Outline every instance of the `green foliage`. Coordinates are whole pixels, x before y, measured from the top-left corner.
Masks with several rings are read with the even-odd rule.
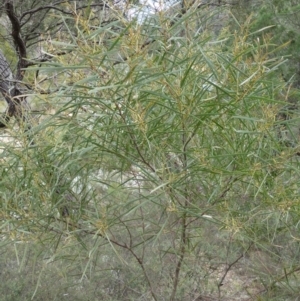
[[[281,118],[285,108],[286,87],[278,75],[278,69],[284,61],[274,57],[275,46],[270,47],[270,37],[262,32],[263,39],[254,44],[248,21],[232,35],[225,28],[218,39],[213,39],[208,32],[199,33],[197,20],[211,12],[207,9],[201,12],[192,10],[181,19],[174,20],[162,14],[157,15],[154,27],[151,19],[141,25],[123,19],[105,27],[101,26],[86,31],[84,16],[77,19],[77,33],[69,38],[73,43],[55,41],[54,46],[73,50],[66,56],[57,57],[56,63],[46,63],[37,70],[49,77],[49,87],[56,84],[58,88],[48,98],[56,112],[44,118],[31,130],[34,137],[34,144],[30,146],[25,136],[10,128],[11,134],[22,138],[12,144],[4,143],[1,159],[1,226],[2,244],[12,243],[21,245],[37,243],[40,247],[38,267],[44,267],[31,293],[33,298],[39,295],[43,277],[60,274],[54,270],[62,267],[62,284],[71,289],[71,285],[82,285],[90,298],[108,300],[195,300],[203,296],[234,299],[235,294],[243,291],[238,267],[243,269],[253,289],[248,295],[264,294],[273,300],[280,300],[281,294],[288,298],[297,296],[299,261],[298,221],[299,217],[299,166],[297,139],[293,131],[297,118]],[[100,279],[95,294],[95,280]],[[51,297],[59,298],[53,291]]]
[[[298,51],[300,43],[299,26],[299,7],[298,3],[292,0],[288,1],[283,1],[269,0],[267,1],[257,1],[256,5],[250,5],[245,4],[238,7],[233,7],[233,14],[241,21],[251,13],[253,15],[251,29],[253,32],[265,27],[269,27],[268,30],[269,34],[272,38],[272,44],[279,45],[285,45],[277,55],[281,55],[288,59],[288,63],[281,67],[281,71],[284,78],[287,82],[291,82],[294,86],[298,88],[300,83],[299,72],[299,51]],[[261,36],[260,32],[252,37],[254,40]]]

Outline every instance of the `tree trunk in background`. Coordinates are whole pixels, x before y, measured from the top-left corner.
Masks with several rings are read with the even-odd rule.
[[[6,101],[8,105],[7,109],[4,116],[4,123],[0,120],[0,127],[5,127],[5,123],[8,122],[11,117],[15,116],[19,121],[27,121],[27,114],[30,109],[28,102],[20,89],[19,84],[16,80],[6,59],[0,49],[0,89],[1,93]],[[29,125],[26,125],[28,130]]]

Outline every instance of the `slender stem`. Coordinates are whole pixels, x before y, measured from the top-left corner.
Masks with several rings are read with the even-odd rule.
[[[170,297],[170,301],[174,301],[178,286],[181,268],[185,256],[187,240],[187,235],[188,217],[186,212],[184,212],[181,221],[181,227],[180,248],[180,255],[178,260],[177,263],[174,276],[173,287],[172,292]],[[187,156],[186,152],[188,144],[191,139],[188,141],[186,141],[185,127],[184,122],[182,126],[183,130],[182,138],[183,152],[182,161],[184,170],[187,171]],[[184,208],[187,208],[189,204],[188,187],[188,183],[186,179],[185,183],[185,187],[184,189],[185,193],[185,197]]]
[[[173,284],[173,287],[170,299],[170,301],[174,301],[177,290],[181,268],[184,259],[186,248],[186,244],[187,240],[186,231],[187,228],[186,221],[187,220],[186,213],[184,213],[181,224],[181,238],[180,255],[176,266]]]
[[[158,300],[155,293],[150,279],[143,263],[143,260],[137,256],[133,250],[132,249],[128,249],[133,256],[134,256],[141,268],[144,274],[146,280],[150,289],[151,294],[153,299],[156,301],[158,301]]]
[[[252,245],[252,242],[248,247],[245,252],[244,252],[239,256],[232,262],[230,263],[227,262],[225,270],[223,275],[219,281],[217,285],[218,289],[218,295],[220,301],[221,299],[221,287],[223,284],[223,282],[226,277],[228,273],[235,264],[241,259],[242,259],[249,250]],[[228,252],[229,254],[229,249],[230,245],[228,248]]]

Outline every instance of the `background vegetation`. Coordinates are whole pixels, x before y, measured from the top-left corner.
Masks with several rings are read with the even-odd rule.
[[[33,61],[35,50],[27,48],[31,63],[26,65],[24,79],[33,106],[30,130],[24,133],[24,122],[17,125],[11,122],[3,132],[1,143],[0,213],[1,219],[1,269],[0,300],[285,300],[296,300],[299,296],[299,140],[297,68],[294,63],[295,43],[284,34],[293,28],[275,2],[241,2],[237,5],[219,2],[191,3],[159,9],[154,14],[138,15],[139,3],[111,5],[104,3],[98,12],[88,0],[85,7],[77,10],[75,1],[61,1],[61,15],[55,14],[61,29],[40,42],[44,51]],[[277,13],[271,18],[263,18],[268,4]],[[292,14],[298,13],[294,5],[286,3],[286,10]],[[51,21],[53,9],[45,14]],[[23,9],[33,10],[33,3]],[[5,55],[12,55],[8,46]],[[297,31],[292,38],[297,42]]]

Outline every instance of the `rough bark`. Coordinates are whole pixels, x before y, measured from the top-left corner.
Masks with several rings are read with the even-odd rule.
[[[13,116],[17,118],[19,122],[28,120],[27,116],[30,109],[29,105],[19,86],[19,81],[17,81],[11,70],[10,66],[2,52],[0,50],[0,91],[6,101],[8,105],[7,109],[3,117],[3,120],[0,120],[0,127],[5,127],[7,123]],[[30,127],[29,123],[26,127]]]
[[[26,66],[26,61],[27,55],[26,46],[21,36],[21,24],[14,11],[13,1],[6,0],[4,3],[4,8],[7,15],[11,23],[12,32],[11,33],[18,58],[18,62],[17,67],[16,74],[13,74],[9,64],[2,52],[0,50],[0,91],[6,101],[8,105],[7,109],[3,117],[3,121],[4,122],[0,121],[0,127],[5,127],[7,122],[9,121],[12,116],[16,117],[18,121],[28,121],[27,115],[30,107],[27,101],[20,88],[20,82],[23,78],[24,74],[24,69]],[[28,123],[26,127],[27,130],[30,126]]]

